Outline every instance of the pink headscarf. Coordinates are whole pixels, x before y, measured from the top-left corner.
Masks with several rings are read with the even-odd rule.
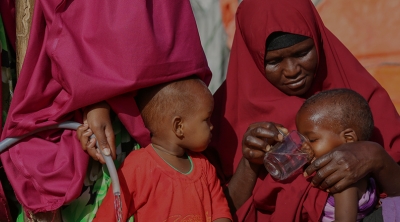
[[[106,100],[130,133],[140,144],[145,145],[150,141],[149,134],[144,126],[134,99],[135,94],[138,89],[178,79],[195,74],[208,84],[211,76],[198,34],[196,25],[189,1],[166,1],[162,0],[144,1],[133,1],[49,0],[36,0],[28,49],[6,123],[2,138],[18,136],[39,128],[68,120],[81,121],[82,115],[81,108],[91,104]],[[69,130],[59,130],[50,132],[44,132],[24,140],[1,155],[6,172],[19,200],[25,209],[36,212],[51,211],[73,200],[80,194],[89,157],[81,148],[74,132]]]
[[[400,119],[387,93],[346,48],[324,25],[311,1],[307,0],[245,0],[239,6],[236,16],[236,31],[232,48],[226,81],[214,95],[216,106],[213,116],[214,125],[212,147],[219,153],[222,173],[228,182],[242,157],[242,137],[251,123],[262,121],[269,121],[282,124],[291,131],[295,129],[295,115],[305,99],[294,96],[289,96],[283,93],[271,84],[264,76],[264,60],[266,39],[272,32],[281,31],[308,36],[314,40],[319,60],[313,85],[307,96],[313,95],[319,91],[336,88],[349,88],[355,90],[366,98],[372,110],[376,128],[373,135],[372,140],[381,144],[396,161],[400,162]],[[301,176],[295,179],[292,184],[275,182],[264,170],[258,180],[252,196],[237,212],[239,220],[256,221],[255,217],[260,221],[295,221],[308,220],[315,221],[319,219],[328,194],[314,188],[310,188],[310,182]]]

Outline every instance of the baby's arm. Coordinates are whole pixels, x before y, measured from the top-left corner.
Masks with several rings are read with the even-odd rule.
[[[212,218],[217,218],[212,221],[216,222],[232,222],[231,218],[232,218],[229,207],[220,182],[218,178],[217,179],[216,171],[213,165],[207,161],[206,160],[207,169],[207,173],[208,187],[210,190],[212,201],[212,214],[213,212]]]
[[[353,222],[357,220],[358,206],[358,202],[362,195],[362,194],[366,192],[368,183],[366,178],[359,181],[348,188],[342,192],[333,194],[335,202],[335,222],[351,221]]]

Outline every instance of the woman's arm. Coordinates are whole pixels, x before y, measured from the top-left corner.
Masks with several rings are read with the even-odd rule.
[[[340,146],[333,151],[317,159],[306,169],[305,174],[310,175],[316,172],[316,173],[312,180],[312,183],[324,190],[328,190],[332,193],[337,193],[342,191],[362,178],[371,173],[376,180],[381,190],[389,196],[400,196],[400,177],[392,175],[400,175],[400,167],[378,143],[366,141],[359,141],[361,142],[346,143]]]
[[[382,149],[378,149],[378,154],[376,154],[378,160],[380,160],[380,165],[377,165],[372,172],[372,176],[376,179],[381,190],[389,196],[400,196],[400,175],[400,167],[386,151]]]
[[[81,143],[82,148],[94,159],[100,161],[101,163],[105,163],[104,158],[97,151],[95,145],[95,141],[97,140],[100,147],[97,147],[106,155],[111,155],[114,159],[116,158],[115,137],[114,132],[112,126],[110,114],[110,106],[104,101],[103,101],[84,108],[84,125],[88,127],[86,133],[91,132],[95,135],[96,139],[89,140],[88,137],[82,135],[83,130],[77,132],[77,136]]]
[[[263,165],[263,161],[265,153],[267,150],[267,146],[283,139],[283,137],[276,128],[279,127],[281,131],[287,132],[287,130],[281,126],[270,122],[258,122],[260,123],[255,123],[249,126],[243,137],[242,146],[243,157],[229,183],[228,188],[227,198],[231,208],[235,208],[231,210],[234,212],[245,203],[252,194],[258,175],[259,171]]]
[[[239,163],[235,173],[232,177],[228,186],[228,191],[227,198],[231,209],[231,213],[234,214],[238,208],[242,206],[251,196],[257,179],[259,169],[263,165],[251,164],[247,159],[243,157]]]

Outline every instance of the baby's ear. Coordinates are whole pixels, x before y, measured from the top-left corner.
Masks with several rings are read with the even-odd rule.
[[[343,137],[346,142],[347,143],[354,142],[358,141],[358,138],[356,132],[352,128],[348,128],[346,129],[341,132],[341,136]]]
[[[180,138],[182,138],[184,136],[183,127],[183,120],[181,116],[174,116],[172,120],[172,129],[176,136]]]

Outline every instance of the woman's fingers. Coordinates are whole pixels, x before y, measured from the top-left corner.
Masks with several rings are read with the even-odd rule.
[[[328,163],[328,164],[324,166],[325,167],[317,171],[311,182],[313,185],[314,186],[318,187],[323,190],[327,190],[327,189],[331,188],[331,186],[335,185],[336,182],[340,181],[343,177],[343,176],[338,174],[338,173],[335,174],[336,170],[337,171],[336,167]]]
[[[87,150],[88,145],[90,141],[90,137],[93,133],[89,128],[87,124],[84,124],[79,127],[78,126],[77,132],[77,136],[80,141],[81,145],[83,150]]]
[[[352,184],[356,182],[357,181],[351,182],[350,182],[347,178],[340,175],[336,174],[333,173],[324,180],[323,181],[320,185],[319,188],[328,192],[332,193],[336,193],[341,192],[347,188]]]
[[[266,145],[265,141],[256,137],[247,136],[244,140],[247,140],[244,142],[243,151],[243,156],[247,159],[251,161],[253,163],[259,164],[263,164],[263,160],[266,150],[263,149],[265,148],[266,149]]]
[[[334,165],[335,164],[329,163],[331,164],[328,164],[323,168],[317,171],[316,175],[314,176],[312,180],[312,184],[320,189],[333,193],[341,192],[354,183],[358,181],[347,172],[343,172],[341,168]]]
[[[98,152],[96,150],[96,139],[90,137],[94,134],[93,133],[91,129],[90,130],[87,124],[84,124],[77,128],[77,136],[80,141],[82,149],[88,153],[92,158],[98,161],[99,160],[98,156]]]
[[[331,158],[329,155],[325,155],[318,158],[309,165],[306,169],[304,173],[304,176],[308,176],[313,174],[313,173],[317,171],[328,164],[331,160]],[[319,184],[320,180],[316,179],[313,183],[315,184]],[[324,174],[323,172],[321,172],[323,175],[320,176],[324,176]]]
[[[328,190],[332,193],[340,192],[364,177],[370,172],[368,161],[364,160],[363,154],[358,153],[362,146],[355,143],[348,143],[344,144],[327,154],[320,157],[310,164],[305,171],[305,176],[310,175],[316,172],[312,179],[312,184],[324,190]]]
[[[320,188],[321,189],[325,190],[329,188],[336,182],[341,179],[333,179],[341,176],[339,175],[333,175],[336,171],[337,166],[332,162],[332,155],[327,154],[329,155],[320,156],[322,157],[318,158],[314,161],[306,168],[305,172],[305,176],[312,175],[315,171],[316,173],[313,177],[311,183],[315,186]],[[328,177],[331,176],[331,178]]]
[[[243,137],[242,144],[242,148],[243,156],[251,162],[255,164],[263,164],[264,154],[271,148],[271,144],[275,144],[277,141],[281,141],[283,139],[283,135],[279,131],[274,123],[268,122],[260,122],[251,124],[245,133]]]
[[[76,134],[79,141],[80,141],[82,149],[85,150],[86,150],[86,144],[88,143],[89,139],[89,138],[83,135],[86,130],[88,129],[88,125],[82,124],[84,125],[79,126],[76,131],[77,134]]]
[[[111,155],[114,160],[116,156],[115,147],[115,138],[110,117],[110,109],[109,105],[105,102],[100,102],[85,108],[84,121],[87,121],[87,124],[94,134],[97,142],[97,146],[98,150],[92,148],[89,153],[93,158],[98,160],[102,163],[106,162],[101,154],[106,155]]]
[[[289,134],[289,130],[280,124],[275,124],[276,128],[278,129],[281,134],[283,134],[284,137],[286,135]]]
[[[105,163],[105,161],[103,157],[100,152],[102,152],[103,155],[109,155],[111,154],[111,150],[109,145],[103,128],[97,129],[98,128],[94,129],[93,130],[95,137],[93,138],[97,143],[94,149],[95,150],[91,150],[91,155],[93,158],[92,154],[93,154],[97,157],[94,159],[96,159],[102,163]]]
[[[103,159],[96,146],[96,140],[95,138],[91,138],[89,142],[86,147],[86,151],[94,160],[99,161],[102,163],[105,163]]]
[[[280,131],[277,127],[277,126],[284,131],[288,131],[280,125],[270,122],[259,122],[250,125],[246,133],[250,136],[256,137],[264,140],[265,143],[263,145],[271,144],[275,144],[278,141],[282,141],[283,137],[282,133]]]
[[[107,141],[108,144],[110,149],[110,154],[114,160],[116,157],[116,151],[115,140],[115,136],[111,123],[110,124],[106,126],[105,130],[105,134]]]

